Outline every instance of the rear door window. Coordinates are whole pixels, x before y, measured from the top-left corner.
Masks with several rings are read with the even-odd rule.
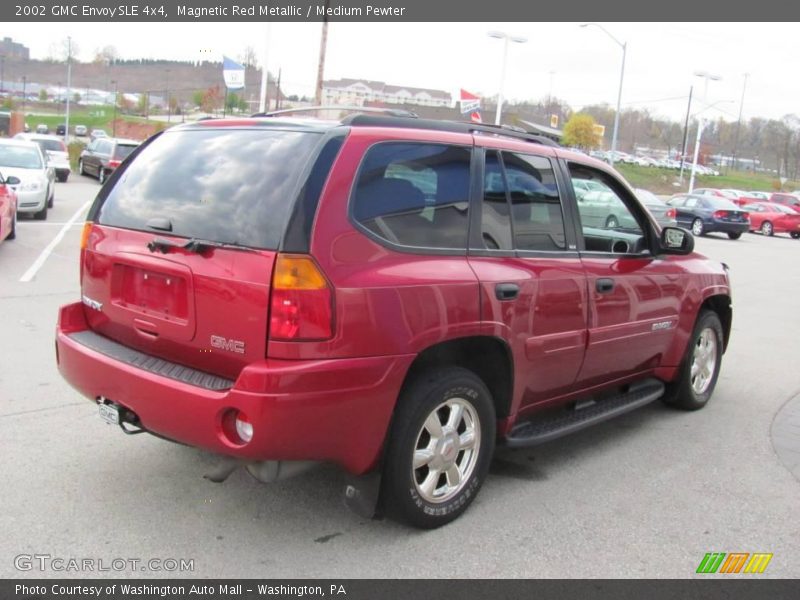
[[[354,220],[369,233],[385,241],[402,246],[435,249],[465,249],[467,239],[471,148],[452,145],[406,142],[382,142],[368,149],[359,171],[351,208]]]
[[[167,220],[172,227],[171,233],[178,236],[266,249],[277,249],[296,193],[299,175],[321,137],[319,133],[265,129],[251,130],[209,128],[205,130],[187,130],[166,132],[144,149],[124,170],[100,205],[94,209],[96,222],[117,227],[157,232],[147,225],[153,219]]]

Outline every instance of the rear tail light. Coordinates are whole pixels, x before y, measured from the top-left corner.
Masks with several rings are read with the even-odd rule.
[[[333,299],[331,287],[321,270],[310,256],[279,254],[276,259],[272,282],[269,339],[285,341],[308,341],[329,339],[333,334]]]
[[[741,215],[744,220],[749,220],[750,215],[749,214],[748,212],[742,212]]]
[[[87,249],[89,237],[92,231],[93,223],[90,221],[86,221],[82,229],[80,240],[80,265],[79,282],[82,286],[83,275],[85,266],[85,250]]]
[[[665,216],[668,218],[676,218],[677,214],[677,212],[675,208],[671,208],[666,211]]]
[[[713,213],[713,218],[717,219],[721,219],[727,216],[728,216],[728,211],[718,210]]]
[[[115,160],[109,160],[107,166],[111,168],[116,168],[121,164],[120,160],[113,159]]]

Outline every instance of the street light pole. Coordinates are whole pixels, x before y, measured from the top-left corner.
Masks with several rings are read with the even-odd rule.
[[[702,117],[698,123],[697,133],[693,160],[689,184],[688,193],[692,193],[694,187],[699,150],[702,133],[705,126],[705,117]],[[704,79],[704,89],[703,102],[705,109],[709,108],[707,102],[707,93],[709,80],[714,81],[722,80],[720,76],[715,75],[702,71],[697,71],[693,74]]]
[[[497,31],[488,32],[489,37],[504,40],[503,57],[501,67],[501,75],[497,102],[497,106],[495,120],[495,125],[500,125],[502,109],[504,84],[505,80],[506,72],[508,48],[509,42],[522,43],[527,43],[527,38],[516,36],[512,36],[506,33]]]
[[[690,91],[685,122],[682,147],[679,180],[679,185],[683,184],[685,161],[685,157],[687,149],[688,139],[688,129],[691,110],[693,91],[693,84],[690,88]]]
[[[737,159],[739,138],[742,118],[743,106],[749,73],[745,73],[739,112],[735,137],[732,161],[734,170],[737,170]]]
[[[69,144],[69,124],[70,106],[71,84],[71,37],[68,38],[67,75],[67,90],[66,99],[65,122],[65,129],[64,140],[65,144]]]
[[[118,85],[116,80],[112,80],[111,83],[114,84],[115,93],[114,96],[114,107],[112,125],[112,137],[116,137],[116,120],[117,116],[118,94]]]
[[[610,164],[613,166],[615,161],[618,136],[620,114],[621,108],[621,100],[623,87],[627,47],[627,42],[621,42],[601,25],[597,23],[586,23],[579,26],[584,28],[589,26],[593,26],[598,28],[602,31],[622,49],[622,60],[620,74],[616,113],[615,114],[614,124],[612,136],[612,140]]]

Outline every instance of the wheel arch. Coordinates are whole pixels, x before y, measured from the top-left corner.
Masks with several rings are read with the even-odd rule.
[[[709,310],[716,313],[719,318],[722,325],[723,333],[723,352],[727,350],[732,324],[732,312],[731,297],[726,294],[715,294],[704,299],[700,307],[700,311],[704,310]]]

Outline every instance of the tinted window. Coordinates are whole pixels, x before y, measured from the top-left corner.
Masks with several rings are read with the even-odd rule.
[[[516,249],[521,250],[539,250],[552,251],[565,249],[566,245],[562,212],[553,169],[549,159],[543,157],[503,152],[503,160],[510,199],[514,240]]]
[[[505,184],[498,153],[493,151],[486,154],[482,211],[482,236],[484,247],[488,249],[511,250],[512,246],[510,213]]]
[[[114,150],[114,159],[122,160],[132,153],[136,149],[137,145],[125,144],[117,144]]]
[[[360,169],[353,201],[353,215],[356,221],[376,235],[388,241],[402,245],[433,248],[465,248],[467,236],[470,165],[470,148],[435,144],[389,142],[378,144],[368,150]]]
[[[172,233],[179,236],[272,249],[278,247],[295,191],[298,175],[319,139],[319,134],[269,130],[227,130],[211,129],[168,132],[155,140],[127,166],[100,208],[97,220],[102,224],[148,231],[147,222],[154,217],[169,219],[172,224]]]
[[[58,140],[41,140],[34,140],[39,144],[43,151],[52,151],[65,152],[66,150],[64,143]]]

